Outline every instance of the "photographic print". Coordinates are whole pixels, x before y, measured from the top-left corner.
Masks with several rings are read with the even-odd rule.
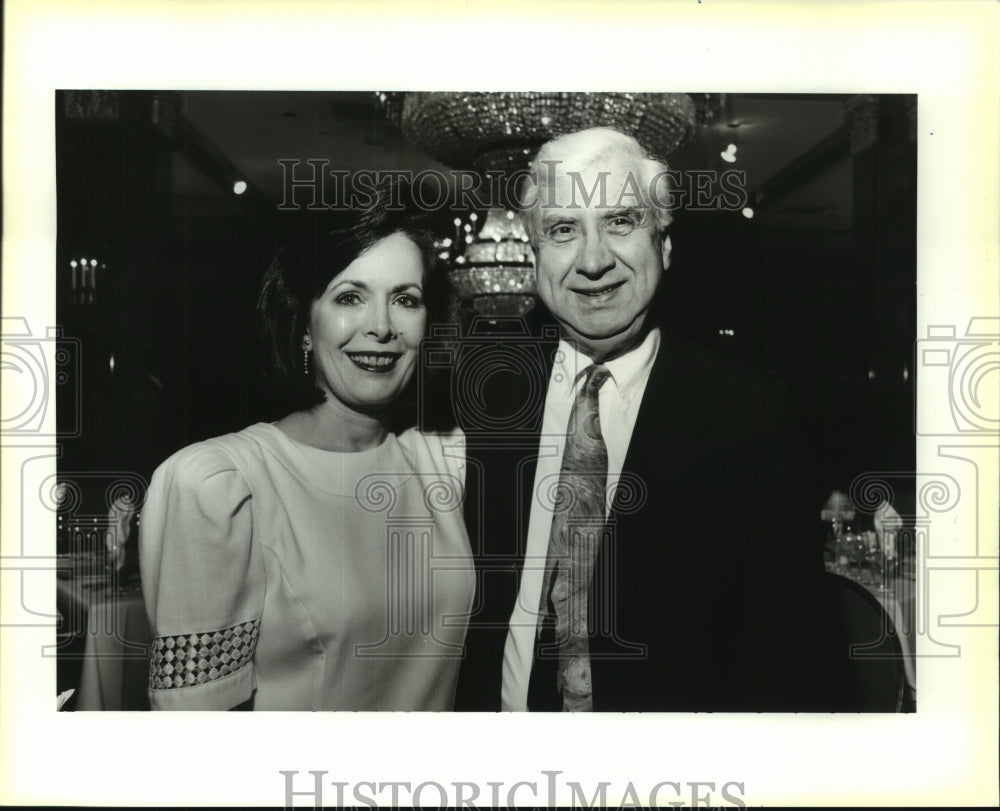
[[[66,709],[201,709],[453,709],[491,709],[528,709],[535,629],[540,582],[554,578],[544,542],[560,506],[546,504],[547,490],[581,488],[557,464],[564,436],[536,425],[553,406],[546,352],[577,349],[596,361],[646,348],[646,376],[618,368],[618,389],[646,386],[636,409],[606,410],[618,482],[596,484],[610,503],[583,588],[594,602],[587,631],[597,686],[585,702],[595,711],[783,710],[912,711],[916,705],[914,656],[915,540],[912,346],[915,339],[916,96],[644,93],[226,92],[63,90],[56,93],[58,225],[57,315],[72,362],[56,397],[64,450],[57,479],[60,613],[106,634],[72,630],[59,660],[62,689],[76,689]],[[306,319],[280,309],[301,310],[382,242],[360,243],[341,258],[324,233],[352,227],[351,214],[381,208],[387,236],[407,234],[405,214],[419,216],[431,257],[414,284],[428,323],[414,336],[394,334],[393,303],[374,337],[354,279],[330,312],[340,331],[330,349],[311,349],[300,367],[298,345],[324,329],[321,308]],[[601,156],[636,144],[660,166],[658,178],[626,154],[628,187],[577,174],[567,157],[566,210],[544,200],[531,212],[521,202],[543,145],[583,131],[609,140],[577,147]],[[738,672],[776,668],[766,689],[752,677],[667,681],[679,639],[713,638],[748,655]],[[441,447],[417,463],[408,444],[404,466],[363,453],[413,429],[394,408],[420,365],[414,425]],[[422,484],[456,491],[425,516],[422,540],[401,530],[421,513],[369,492],[416,473]],[[774,424],[728,425],[729,413],[700,424],[693,417],[730,399],[748,413],[763,381],[787,391],[787,413],[772,405]],[[601,267],[588,270],[581,225],[568,218],[554,236],[548,218],[587,209],[600,213]],[[671,248],[649,283],[627,240],[650,229]],[[318,416],[332,405],[374,420],[374,438],[321,427]],[[714,572],[716,606],[706,620],[666,623],[699,597],[701,573]],[[546,289],[548,267],[566,261],[570,297],[602,300],[581,314]],[[579,326],[618,307],[635,327],[592,339]],[[792,678],[812,634],[836,661]],[[313,379],[328,400],[285,405],[296,377]],[[307,272],[315,289],[293,306],[281,302]],[[794,442],[802,470],[767,469]],[[351,569],[353,557],[373,548],[374,579]],[[530,471],[532,440],[557,463]],[[495,656],[526,671],[503,685]],[[324,664],[293,689],[287,679],[318,658]],[[351,619],[372,593],[383,598],[371,617]],[[293,373],[262,375],[275,351]],[[497,651],[494,625],[510,616],[511,632]],[[359,334],[341,322],[352,306],[361,313]],[[631,557],[630,535],[657,550]],[[813,696],[795,696],[805,681],[824,679]],[[680,443],[693,430],[713,435],[708,443]],[[816,602],[811,624],[788,622]],[[516,611],[511,566],[524,581]],[[628,234],[612,219],[639,215]],[[658,206],[665,223],[638,224]],[[435,305],[431,273],[449,301]],[[453,520],[464,493],[467,526]],[[144,678],[141,649],[150,649],[151,672]],[[347,519],[359,504],[374,520]],[[705,513],[726,504],[731,521]],[[149,505],[147,483],[163,464]]]

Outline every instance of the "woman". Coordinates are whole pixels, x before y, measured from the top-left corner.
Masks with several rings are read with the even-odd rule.
[[[427,321],[433,254],[428,235],[414,228],[404,213],[388,210],[383,195],[372,209],[352,215],[347,227],[310,229],[281,249],[264,278],[258,306],[275,381],[299,406],[284,418],[189,446],[168,459],[152,477],[142,518],[141,562],[145,599],[155,639],[151,657],[150,698],[153,709],[450,710],[475,581],[461,512],[465,451],[460,433],[393,432],[394,408],[413,378]]]

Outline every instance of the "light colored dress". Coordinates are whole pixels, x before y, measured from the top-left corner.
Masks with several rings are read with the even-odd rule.
[[[379,447],[356,453],[329,452],[293,441],[273,424],[259,423],[239,432],[203,441],[179,451],[158,468],[150,483],[141,520],[140,561],[146,606],[153,634],[149,692],[152,709],[229,709],[254,696],[254,710],[450,710],[476,581],[462,511],[465,459],[463,434],[423,434],[415,430],[390,435]]]

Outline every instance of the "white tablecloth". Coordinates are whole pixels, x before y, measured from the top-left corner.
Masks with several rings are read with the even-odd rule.
[[[116,588],[100,588],[101,580],[92,579],[57,579],[57,606],[68,631],[85,636],[81,676],[76,689],[75,710],[147,710],[148,655],[151,636],[141,591],[133,591],[120,597]]]
[[[915,699],[916,683],[915,652],[915,622],[916,588],[915,580],[901,577],[891,580],[887,585],[889,590],[882,590],[877,586],[865,585],[866,589],[875,596],[892,621],[902,649],[904,670],[910,697]]]

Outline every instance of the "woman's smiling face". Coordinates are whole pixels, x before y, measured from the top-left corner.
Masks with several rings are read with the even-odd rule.
[[[415,370],[420,342],[425,333],[427,316],[423,298],[424,272],[421,252],[411,239],[402,233],[393,233],[366,250],[332,280],[320,296],[312,303],[310,319],[304,342],[312,350],[316,384],[325,393],[354,410],[366,412],[379,409],[396,399],[408,384]]]

